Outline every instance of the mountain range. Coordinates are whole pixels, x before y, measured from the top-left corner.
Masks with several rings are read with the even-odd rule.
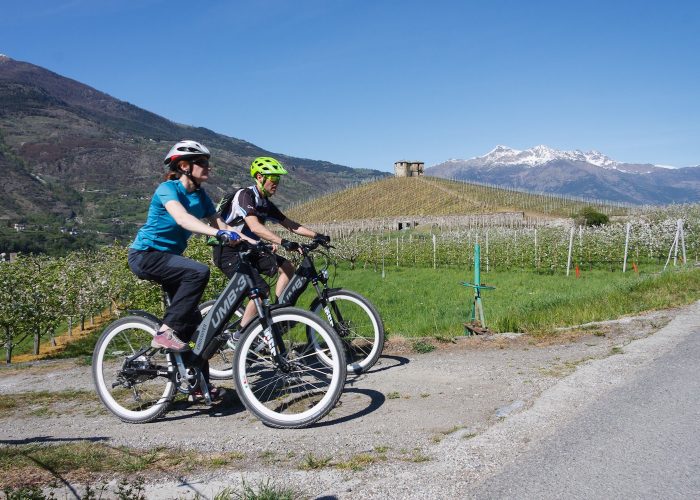
[[[247,168],[255,156],[276,156],[291,171],[275,199],[282,206],[390,174],[383,171],[353,168],[324,161],[299,158],[265,150],[249,142],[220,134],[206,128],[179,124],[88,86],[35,65],[0,55],[0,168],[4,174],[0,199],[0,220],[57,226],[70,221],[73,227],[92,228],[97,234],[124,239],[133,237],[135,227],[144,221],[149,199],[164,173],[162,158],[175,141],[185,138],[201,141],[213,151],[214,174],[206,189],[215,200],[231,187],[251,183]],[[426,175],[456,179],[531,191],[640,204],[700,202],[700,166],[674,169],[648,164],[633,164],[616,161],[599,152],[559,151],[543,146],[521,151],[499,145],[486,155],[465,160],[450,160],[426,169]]]
[[[639,164],[619,162],[597,151],[560,151],[541,145],[525,150],[519,150],[500,145],[485,155],[469,159],[452,159],[426,169],[425,175],[495,185],[529,191],[635,204],[655,204],[692,203],[700,201],[700,166],[680,168],[675,168],[650,164]]]
[[[49,221],[63,223],[66,217],[85,226],[92,224],[105,233],[134,233],[134,225],[143,222],[151,195],[165,172],[162,159],[173,143],[184,138],[200,141],[213,151],[214,174],[205,189],[215,201],[233,186],[250,184],[249,165],[256,156],[275,156],[291,171],[275,199],[280,206],[390,174],[382,171],[352,168],[325,161],[305,159],[268,151],[248,142],[220,134],[205,128],[179,124],[41,67],[0,55],[0,167],[4,175],[0,200],[0,218],[11,221]],[[121,224],[130,228],[117,228]]]

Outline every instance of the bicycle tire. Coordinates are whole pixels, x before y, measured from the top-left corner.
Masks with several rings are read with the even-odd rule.
[[[159,327],[158,323],[143,316],[127,316],[112,323],[105,329],[96,344],[93,352],[92,363],[93,379],[99,398],[109,411],[126,423],[145,423],[155,420],[167,411],[177,388],[171,375],[175,370],[172,355],[150,346],[151,341]]]
[[[322,418],[334,408],[342,394],[346,377],[346,363],[341,342],[333,329],[323,320],[309,311],[293,307],[283,307],[270,312],[272,327],[283,328],[284,361],[289,364],[286,370],[277,364],[263,340],[263,328],[258,318],[245,329],[235,351],[234,362],[234,378],[237,394],[247,409],[268,426],[279,428],[297,428],[309,426]],[[315,350],[309,346],[306,336],[307,329],[312,329],[324,344],[329,364],[321,363]]]
[[[216,354],[209,359],[209,376],[211,380],[225,380],[233,378],[233,358],[234,350],[225,344],[222,348],[218,350]],[[203,318],[206,315],[214,304],[216,300],[209,300],[200,304],[198,308]],[[240,306],[234,313],[239,318],[243,316],[244,307]]]
[[[385,342],[385,334],[383,322],[379,313],[372,303],[359,293],[344,289],[333,289],[327,291],[328,300],[331,304],[326,312],[319,298],[314,299],[310,307],[311,311],[327,320],[337,332],[343,342],[348,363],[347,369],[349,373],[359,374],[368,371],[378,360],[383,350]],[[323,352],[318,352],[323,363],[327,362],[323,357]],[[336,317],[339,311],[342,319]],[[313,342],[313,337],[308,338]]]

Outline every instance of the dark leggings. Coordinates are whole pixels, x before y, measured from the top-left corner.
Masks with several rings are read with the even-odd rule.
[[[280,268],[287,260],[279,255],[264,253],[254,252],[249,256],[249,260],[259,273],[254,278],[255,286],[261,290],[264,296],[269,296],[269,286],[260,274],[272,277],[276,275]],[[213,249],[213,260],[215,264],[230,280],[237,271],[240,261],[240,253],[233,248],[226,246],[215,246]]]
[[[198,306],[209,279],[210,273],[209,267],[199,262],[174,254],[158,251],[141,251],[130,249],[128,255],[128,264],[133,273],[140,278],[153,281],[161,285],[170,298],[170,303],[164,315],[163,322],[176,331],[179,338],[184,341],[188,341],[201,320],[201,316],[198,310]]]

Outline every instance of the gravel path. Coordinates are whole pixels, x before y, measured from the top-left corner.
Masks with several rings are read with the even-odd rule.
[[[547,432],[547,426],[566,418],[566,413],[574,408],[569,390],[593,397],[615,382],[616,372],[605,373],[590,391],[584,386],[567,388],[561,401],[551,396],[591,365],[626,356],[609,356],[652,335],[673,342],[674,322],[700,313],[700,304],[681,309],[658,312],[595,325],[562,334],[556,343],[515,335],[461,338],[454,344],[444,344],[429,354],[416,354],[396,343],[367,375],[349,377],[340,405],[312,429],[280,430],[265,427],[242,407],[232,390],[222,402],[211,407],[183,403],[154,424],[126,425],[104,411],[98,401],[79,391],[92,391],[90,368],[71,361],[47,361],[0,369],[0,394],[18,394],[30,391],[77,391],[81,398],[69,397],[47,413],[31,407],[13,408],[0,415],[0,444],[68,442],[87,440],[144,449],[166,446],[208,452],[239,452],[243,458],[215,471],[165,474],[149,478],[148,498],[191,498],[196,492],[206,499],[226,487],[237,488],[244,479],[250,485],[267,481],[294,488],[310,497],[418,498],[467,496],[470,488]],[[329,462],[316,470],[302,470],[311,463],[310,457]],[[518,428],[509,427],[515,421],[525,422]],[[542,401],[549,401],[543,414]]]

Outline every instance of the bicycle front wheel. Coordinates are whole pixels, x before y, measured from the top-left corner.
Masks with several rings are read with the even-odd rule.
[[[270,350],[269,331],[265,332],[258,319],[244,331],[235,351],[234,364],[234,377],[237,394],[248,410],[269,426],[281,428],[298,428],[310,425],[327,415],[337,403],[341,395],[346,377],[346,363],[341,342],[331,327],[316,315],[298,308],[286,307],[271,311],[271,327],[282,333],[283,346],[275,346],[280,355],[275,357]],[[327,363],[321,362],[315,350],[307,341],[306,330],[311,330],[318,339],[319,348],[323,350]]]
[[[362,373],[370,369],[377,361],[383,350],[385,339],[384,325],[378,311],[368,299],[353,291],[342,289],[334,289],[326,291],[328,303],[325,307],[319,299],[315,299],[311,306],[311,310],[328,321],[339,335],[343,343],[348,364],[346,371],[357,374]],[[320,359],[326,364],[323,349],[318,349]],[[316,345],[316,341],[314,335],[309,335],[309,340]]]
[[[172,355],[151,347],[151,342],[159,326],[155,321],[139,316],[129,316],[115,321],[106,328],[97,342],[93,353],[92,366],[93,378],[98,395],[107,409],[123,421],[131,423],[144,423],[154,420],[167,411],[176,390],[172,377],[174,370]]]
[[[233,357],[234,351],[231,343],[225,343],[209,360],[209,375],[212,380],[220,380],[231,379],[233,375]],[[203,303],[198,306],[199,311],[202,317],[206,316],[216,301],[210,300]],[[245,308],[242,306],[235,311],[235,320],[239,320],[242,316]]]

